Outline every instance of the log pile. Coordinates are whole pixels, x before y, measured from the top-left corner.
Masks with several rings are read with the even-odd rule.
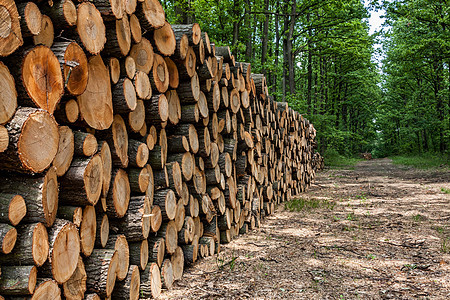
[[[109,298],[124,299],[155,298],[182,276],[184,266],[220,251],[220,244],[229,242],[236,236],[258,227],[263,217],[272,213],[276,205],[306,190],[316,173],[313,161],[315,132],[314,126],[285,103],[274,102],[269,95],[264,75],[252,73],[250,63],[236,62],[228,47],[216,47],[198,24],[172,25],[165,20],[165,13],[158,0],[22,1],[0,0],[0,87],[0,267],[0,296],[39,299],[90,299]]]

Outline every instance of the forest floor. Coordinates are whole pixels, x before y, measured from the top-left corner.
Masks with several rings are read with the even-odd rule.
[[[389,158],[362,162],[351,168],[329,169],[318,173],[315,182],[306,194],[301,195],[301,204],[307,204],[298,212],[290,212],[281,204],[276,212],[265,219],[261,227],[222,246],[222,252],[217,256],[205,258],[186,270],[182,279],[169,291],[164,291],[161,299],[450,299],[450,170],[420,170],[392,164]]]

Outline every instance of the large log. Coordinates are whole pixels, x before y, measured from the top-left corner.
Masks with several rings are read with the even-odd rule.
[[[17,93],[15,85],[15,81],[13,77],[10,73],[8,68],[0,61],[0,87],[2,91],[0,95],[0,124],[4,124],[10,120],[13,116],[16,110],[17,106]]]
[[[0,279],[0,290],[3,295],[9,295],[13,296],[18,295],[29,295],[33,294],[36,285],[37,275],[37,268],[34,266],[6,266],[1,268],[2,273]]]
[[[22,34],[19,15],[15,1],[9,0],[3,0],[0,2],[2,9],[1,7],[1,12],[2,18],[10,26],[2,26],[0,33],[0,56],[4,57],[9,55],[15,51],[18,47],[22,46],[23,42]]]
[[[140,292],[140,274],[138,266],[134,265],[131,265],[128,272],[127,277],[122,281],[118,282],[115,286],[112,294],[112,298],[123,299],[138,300],[140,295],[139,290]]]
[[[148,31],[153,30],[159,28],[163,26],[165,22],[165,13],[160,2],[157,0],[144,0],[139,2],[140,4],[136,11],[136,15],[140,20],[142,28],[146,29]]]
[[[78,259],[77,267],[71,277],[63,285],[63,291],[64,295],[67,300],[75,300],[84,299],[84,295],[87,289],[86,284],[87,276],[83,260],[80,255]]]
[[[114,250],[117,252],[118,260],[116,270],[118,281],[122,280],[126,278],[129,267],[129,258],[130,252],[128,243],[125,236],[121,234],[120,235],[112,234],[109,238],[107,243],[105,247],[107,249]]]
[[[140,289],[139,293],[144,299],[151,298],[156,299],[160,296],[161,292],[161,280],[160,269],[156,263],[152,263],[147,265],[146,269],[141,272],[140,277]]]
[[[7,129],[9,137],[9,144],[7,150],[0,153],[0,169],[11,171],[30,173],[40,173],[49,167],[57,153],[59,142],[59,132],[57,124],[53,117],[45,111],[33,108],[24,107],[17,110],[13,118],[5,127]]]
[[[106,42],[105,26],[102,18],[100,13],[97,9],[92,3],[88,2],[83,2],[78,6],[77,11],[77,26],[76,26],[78,34],[86,50],[91,54],[96,55],[100,53],[103,49]]]

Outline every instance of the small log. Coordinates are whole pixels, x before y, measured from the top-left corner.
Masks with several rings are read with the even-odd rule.
[[[97,140],[94,135],[89,133],[79,131],[75,131],[73,132],[74,136],[74,153],[79,156],[86,156],[88,157],[93,155],[97,152],[98,148],[98,145]]]
[[[42,15],[38,7],[35,3],[31,2],[27,2],[25,3],[18,3],[17,7],[20,17],[20,21],[21,29],[23,37],[28,37],[39,34],[41,30],[42,20]]]
[[[2,266],[7,265],[13,265],[19,262],[23,265],[35,265],[39,267],[42,266],[47,259],[48,255],[49,247],[47,230],[42,223],[34,223],[30,224],[24,224],[17,227],[17,233],[15,229],[7,233],[6,235],[3,235],[2,249],[2,253],[9,254],[0,256],[0,263]],[[5,224],[0,224],[0,230],[2,233],[6,232],[6,228]],[[12,245],[14,248],[10,254],[6,248],[11,248]],[[18,236],[17,242],[16,240],[16,236]]]
[[[128,136],[125,123],[123,119],[120,115],[115,115],[113,121],[112,126],[108,129],[103,131],[98,134],[98,137],[107,141],[111,150],[112,162],[114,166],[127,167],[129,162],[128,155]]]
[[[76,7],[72,0],[53,0],[53,5],[46,5],[42,7],[44,13],[50,17],[58,29],[65,29],[73,27],[77,24],[77,12]]]
[[[90,0],[90,2],[94,3],[96,8],[98,9],[101,14],[103,19],[109,21],[117,19],[122,19],[125,14],[124,1],[118,0]]]
[[[152,232],[156,232],[160,229],[162,222],[162,216],[161,209],[159,206],[155,205],[152,207],[151,216],[151,230]]]
[[[172,263],[170,259],[165,259],[161,267],[161,276],[162,288],[168,289],[172,289],[171,288],[174,282],[174,277]]]
[[[129,22],[133,40],[134,43],[138,43],[141,41],[142,37],[142,31],[141,26],[139,20],[135,14],[132,14],[131,13]]]
[[[77,266],[80,253],[80,238],[76,226],[72,223],[66,220],[56,219],[53,225],[48,231],[49,241],[49,261],[48,265],[50,268],[52,276],[59,284],[66,282],[73,274]]]
[[[86,284],[87,276],[83,259],[79,256],[77,267],[72,275],[67,282],[63,283],[63,291],[64,295],[67,300],[73,300],[84,299],[84,295],[87,289]]]
[[[198,255],[199,244],[198,243],[198,236],[195,236],[192,242],[192,244],[186,245],[182,245],[181,247],[183,251],[184,256],[184,260],[186,264],[191,265],[196,262]]]
[[[159,238],[160,237],[164,238],[166,248],[166,252],[169,254],[173,254],[175,251],[177,247],[178,241],[178,236],[175,222],[173,221],[169,221],[168,223],[164,223],[162,224],[160,229],[157,234]]]
[[[122,218],[126,214],[128,207],[130,199],[130,193],[131,193],[128,176],[125,170],[121,169],[114,169],[112,175],[112,185],[111,185],[106,198],[107,206],[107,213],[110,218]]]
[[[99,54],[103,49],[106,42],[106,31],[101,14],[93,4],[89,2],[83,2],[78,6],[77,11],[77,31],[83,45],[87,51],[93,55]]]
[[[129,165],[134,167],[138,167],[141,168],[145,166],[148,160],[149,152],[148,148],[146,144],[135,140],[130,139],[128,142],[129,144],[128,149]]]
[[[182,278],[183,273],[184,269],[184,255],[183,251],[181,247],[177,247],[177,248],[173,254],[172,253],[171,260],[174,280],[178,280]]]
[[[107,142],[103,141],[98,143],[98,150],[99,154],[102,159],[103,178],[102,187],[102,197],[106,197],[107,194],[110,186],[112,169],[112,158],[110,148]]]
[[[116,278],[116,271],[118,268],[119,261],[119,257],[117,251],[113,250],[99,249],[95,249],[91,255],[85,261],[85,267],[86,271],[89,275],[86,282],[88,291],[94,292],[103,297],[110,297],[112,293],[115,284]]]
[[[86,206],[83,210],[83,215],[80,227],[80,233],[79,231],[80,236],[81,252],[84,256],[89,256],[92,252],[94,248],[96,236],[97,223],[96,218],[96,214],[94,206]]]
[[[149,77],[152,88],[157,90],[160,93],[165,93],[167,90],[169,86],[169,71],[165,61],[163,57],[157,54],[154,54],[153,65],[152,70],[149,74]]]
[[[5,195],[21,195],[25,201],[26,205],[26,214],[23,218],[23,222],[28,223],[42,222],[45,226],[50,227],[55,220],[58,206],[58,185],[56,171],[53,167],[48,170],[44,176],[36,177],[26,177],[10,175],[1,179],[2,183],[0,186],[0,194]],[[22,215],[19,211],[18,215]]]
[[[151,98],[152,94],[152,90],[149,77],[148,76],[145,72],[141,71],[137,71],[135,76],[134,77],[134,84],[138,98],[147,100]]]
[[[174,220],[176,213],[176,207],[177,205],[175,193],[170,189],[161,189],[163,190],[159,190],[155,191],[154,196],[154,204],[159,206],[161,209],[163,220]]]
[[[153,66],[154,55],[153,48],[150,42],[146,38],[142,38],[142,40],[138,43],[133,45],[129,54],[134,60],[136,64],[136,70],[145,72],[148,75]]]
[[[158,52],[165,56],[170,56],[174,54],[176,47],[176,41],[174,33],[170,24],[166,21],[163,26],[153,31],[153,40],[155,45]]]
[[[139,290],[140,292],[140,274],[138,266],[134,265],[131,265],[128,272],[127,277],[122,281],[118,282],[115,286],[112,294],[112,298],[123,299],[138,300],[140,295]]]
[[[20,195],[12,193],[4,192],[0,192],[0,211],[3,213],[0,213],[0,223],[8,223],[14,226],[18,225],[25,216],[27,212],[26,204],[24,198]]]
[[[17,229],[12,226],[8,224],[6,224],[0,223],[0,253],[5,254],[9,254],[13,249],[16,243],[17,239]]]
[[[104,249],[108,249],[111,251],[116,251],[118,259],[116,270],[117,274],[117,279],[120,281],[126,278],[129,267],[129,258],[130,254],[129,245],[126,239],[125,235],[119,234],[121,235],[111,234]]]
[[[86,89],[77,99],[81,118],[91,127],[98,130],[103,130],[107,129],[111,126],[114,117],[113,112],[112,95],[111,88],[110,75],[100,55],[90,56],[88,60],[89,73],[89,77]],[[82,4],[84,5],[88,2],[84,2]]]
[[[176,37],[185,34],[188,36],[189,43],[195,45],[199,44],[201,37],[201,31],[200,27],[198,23],[193,23],[195,24],[178,24],[174,25],[174,24],[171,25]]]
[[[145,270],[146,267],[148,262],[149,255],[149,251],[148,244],[147,240],[141,240],[143,241],[129,243],[130,255],[130,264],[133,265],[138,265],[141,270]]]
[[[150,263],[146,268],[146,269],[141,272],[140,277],[140,287],[139,294],[143,299],[151,298],[156,299],[160,296],[161,292],[161,280],[160,269],[156,263]]]
[[[144,0],[139,2],[139,4],[136,10],[136,14],[140,21],[142,26],[145,30],[150,31],[162,27],[165,23],[165,13],[160,2],[157,0]]]
[[[148,240],[149,250],[149,262],[153,262],[157,264],[159,266],[161,266],[164,258],[165,252],[165,243],[164,238],[157,237],[153,237]]]
[[[41,300],[50,299],[61,300],[61,290],[58,285],[56,281],[51,279],[38,279],[37,282],[36,286],[37,286],[33,293],[33,295],[30,299],[37,300]],[[69,299],[71,298],[66,298]]]
[[[55,167],[57,176],[62,176],[66,173],[69,168],[71,164],[74,153],[75,144],[74,143],[74,135],[72,131],[69,127],[65,126],[59,126],[59,140],[58,151],[52,163],[53,166]]]
[[[61,179],[60,186],[60,198],[63,203],[80,206],[89,205],[95,205],[99,199],[102,191],[103,175],[103,169],[102,160],[100,155],[95,155],[91,158],[76,158],[73,160],[69,169]],[[95,151],[98,149],[95,146]]]
[[[128,78],[121,78],[117,83],[112,89],[113,108],[115,113],[119,113],[123,114],[131,112],[136,109],[137,101],[136,93],[135,88],[132,81]]]
[[[104,214],[97,214],[96,227],[96,231],[95,246],[98,247],[105,248],[109,238],[109,220],[106,214],[102,213]]]
[[[131,29],[128,16],[125,15],[121,18],[105,24],[106,32],[106,41],[103,52],[110,56],[121,57],[125,57],[129,53],[131,46]]]

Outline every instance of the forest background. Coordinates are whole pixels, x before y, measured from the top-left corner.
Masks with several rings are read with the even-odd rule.
[[[351,157],[363,152],[370,152],[376,157],[400,155],[418,155],[422,157],[435,157],[444,164],[449,162],[450,151],[450,5],[448,0],[385,0],[379,1],[337,0],[162,0],[169,23],[185,23],[198,22],[216,45],[230,45],[237,61],[247,61],[252,63],[252,73],[262,72],[266,75],[271,95],[278,101],[284,101],[314,123],[318,133],[318,151],[329,158],[339,156]],[[384,22],[382,29],[370,35],[368,20],[370,13],[375,11],[383,12]]]

